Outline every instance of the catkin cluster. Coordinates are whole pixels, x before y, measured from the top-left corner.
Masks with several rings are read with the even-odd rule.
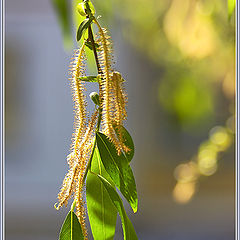
[[[68,155],[67,160],[69,166],[69,170],[65,177],[59,194],[58,195],[58,203],[55,209],[59,209],[62,205],[66,205],[73,194],[76,202],[76,214],[80,221],[85,239],[87,239],[87,232],[85,224],[85,220],[84,195],[84,176],[86,171],[87,165],[92,148],[93,147],[94,133],[97,117],[97,111],[94,112],[89,120],[87,120],[86,105],[86,98],[84,92],[84,87],[82,82],[78,80],[78,78],[85,75],[85,65],[84,44],[80,49],[75,51],[70,67],[70,78],[74,108],[75,117],[74,118],[74,132],[72,138],[71,153]]]
[[[86,173],[88,161],[93,150],[95,129],[98,113],[97,109],[92,115],[90,119],[87,119],[86,102],[85,90],[83,83],[79,78],[85,76],[85,52],[84,54],[85,41],[81,48],[75,51],[70,67],[70,78],[74,107],[75,118],[74,119],[74,132],[72,138],[71,153],[68,155],[67,160],[69,166],[69,170],[65,177],[59,194],[58,195],[58,203],[55,209],[58,209],[64,205],[67,205],[69,199],[70,199],[73,195],[76,203],[76,214],[79,218],[85,239],[87,239],[87,230],[85,224],[86,211],[84,207],[84,177]],[[100,64],[99,93],[101,113],[102,118],[101,125],[102,131],[110,140],[114,145],[119,155],[123,151],[127,152],[129,150],[125,144],[121,131],[121,127],[127,116],[126,109],[127,98],[124,93],[123,84],[123,79],[120,73],[113,70],[112,65],[113,59],[111,42],[106,30],[101,28],[99,24],[96,22],[99,29],[99,33],[97,37],[97,43],[99,44],[100,48],[98,59]]]
[[[108,36],[106,29],[101,28],[98,23],[99,31],[99,36],[98,40],[100,47],[100,52],[99,57],[102,74],[100,84],[100,90],[101,106],[103,114],[102,123],[102,127],[103,131],[109,138],[115,146],[119,155],[122,150],[126,152],[130,150],[127,147],[124,143],[123,137],[121,133],[121,127],[123,123],[127,116],[126,109],[127,98],[123,88],[123,79],[120,73],[113,71],[112,64],[113,60],[112,49],[112,45],[110,40],[110,36]]]

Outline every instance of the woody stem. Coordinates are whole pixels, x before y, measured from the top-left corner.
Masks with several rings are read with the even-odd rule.
[[[92,45],[93,50],[96,63],[97,66],[98,74],[102,74],[102,72],[99,62],[97,53],[96,49],[95,42],[91,26],[91,24],[88,28],[88,35]]]

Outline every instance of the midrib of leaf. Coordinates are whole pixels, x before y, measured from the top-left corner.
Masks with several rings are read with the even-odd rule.
[[[102,212],[101,210],[102,214],[103,223],[102,221],[103,224],[102,225],[104,233],[104,239],[106,239],[106,235],[105,226],[104,228],[105,222],[104,215],[105,213],[103,205],[104,204],[103,197],[104,192],[103,191],[103,184],[101,181],[101,194],[102,192],[101,197],[102,205],[101,203]],[[99,172],[101,176],[102,173],[100,163],[99,156],[100,158],[99,153],[100,152],[96,151],[98,164],[99,168]]]
[[[73,240],[73,212],[71,210],[71,240]]]

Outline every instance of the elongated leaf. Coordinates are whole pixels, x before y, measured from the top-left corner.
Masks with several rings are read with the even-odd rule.
[[[93,18],[90,17],[90,18],[85,19],[79,26],[77,33],[77,41],[78,41],[80,40],[82,36],[84,31],[87,29],[88,29],[88,28],[92,22]]]
[[[99,240],[111,240],[114,238],[116,223],[117,215],[117,211],[101,181],[100,181],[98,177],[92,174],[88,174],[86,184],[86,188],[87,206],[89,219],[94,239]],[[91,171],[102,176],[110,181],[111,181],[107,173],[102,164],[99,153],[97,147],[95,149],[91,165]]]
[[[132,224],[127,215],[125,210],[121,199],[113,186],[105,179],[102,176],[98,175],[99,179],[101,180],[111,199],[113,203],[118,211],[122,221],[122,225],[123,229],[124,237],[125,240],[136,240],[138,239],[136,233]]]
[[[236,0],[228,0],[228,18],[230,19],[232,15],[235,8],[236,2]]]
[[[82,1],[76,0],[72,0],[72,13],[74,28],[75,35],[77,35],[77,31],[79,26],[79,22],[80,24],[85,18],[84,16],[80,15],[78,11],[77,12],[77,8],[78,4]],[[89,71],[91,72],[95,71],[96,68],[94,55],[92,54],[92,50],[91,50],[88,48],[86,48],[86,54],[88,61],[89,65],[88,66]],[[81,44],[83,43],[79,42],[81,46]]]
[[[98,82],[99,81],[99,77],[97,76],[87,76],[83,77],[79,77],[78,80],[88,82]]]
[[[81,226],[79,222],[77,217],[73,211],[69,211],[69,212],[62,226],[59,237],[59,240],[84,240],[84,237],[82,231]]]
[[[135,181],[131,168],[129,165],[127,158],[122,154],[123,155],[118,156],[117,152],[114,146],[108,139],[104,134],[97,132],[96,137],[97,144],[101,158],[101,159],[106,170],[112,179],[114,183],[118,188],[126,199],[130,204],[134,212],[138,211],[137,210],[138,201]]]
[[[120,133],[121,130],[121,132],[124,143],[130,150],[131,151],[123,153],[126,157],[129,163],[132,159],[134,155],[134,144],[131,136],[127,130],[122,126],[114,126],[114,129],[118,137],[119,137]]]

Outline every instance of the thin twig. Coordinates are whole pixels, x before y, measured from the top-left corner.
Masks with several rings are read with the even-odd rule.
[[[93,49],[95,59],[97,67],[98,73],[98,74],[102,74],[102,72],[99,62],[97,53],[94,39],[92,30],[91,25],[88,27],[89,38],[91,42]]]

